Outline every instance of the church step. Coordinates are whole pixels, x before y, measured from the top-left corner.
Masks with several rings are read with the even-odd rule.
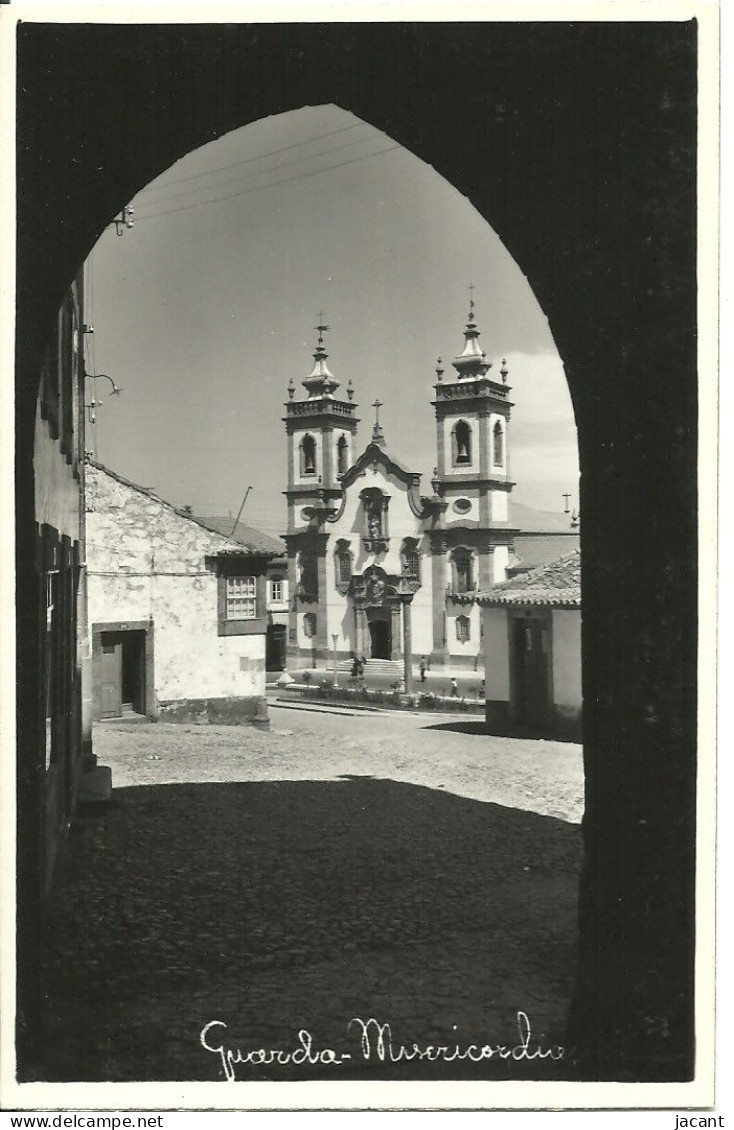
[[[403,671],[403,660],[366,659],[365,664],[365,670],[373,673],[401,675]],[[338,661],[337,668],[340,673],[351,673],[353,662],[351,658]]]

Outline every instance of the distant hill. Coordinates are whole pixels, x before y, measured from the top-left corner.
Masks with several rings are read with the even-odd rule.
[[[553,512],[537,510],[510,500],[510,524],[524,533],[572,533],[570,523],[571,519],[570,514],[565,514],[561,511]]]

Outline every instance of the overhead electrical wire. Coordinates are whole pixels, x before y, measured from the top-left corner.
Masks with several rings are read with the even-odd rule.
[[[185,189],[181,192],[173,194],[169,197],[148,201],[141,201],[139,197],[135,201],[137,207],[164,205],[172,201],[204,191],[213,191],[232,184],[243,183],[253,177],[263,176],[272,173],[278,173],[283,169],[325,156],[330,156],[336,152],[367,142],[381,136],[378,132],[372,135],[339,145],[329,150],[311,154],[282,163],[277,166],[252,173],[246,178],[239,176],[214,184]]]
[[[401,148],[397,143],[384,149],[316,170],[275,181],[265,185],[251,187],[240,192],[221,197],[181,206],[177,208],[154,213],[144,216],[136,216],[136,220],[143,222],[156,218],[179,213],[196,208],[223,202],[241,197],[245,195],[315,176],[331,170],[385,154]]]
[[[161,184],[148,186],[139,195],[152,191],[165,190],[178,184],[185,183],[194,179],[198,179],[245,165],[330,137],[355,129],[368,123],[358,122],[351,125],[310,138],[261,154],[254,156],[211,170],[201,172]]]

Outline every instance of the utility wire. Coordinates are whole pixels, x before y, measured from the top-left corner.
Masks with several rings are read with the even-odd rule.
[[[286,146],[211,170],[198,173],[160,184],[150,186],[143,189],[139,196],[149,192],[164,190],[179,184],[204,177],[214,175],[219,172],[249,164],[305,145],[355,129],[368,123],[359,122],[354,124]]]
[[[372,135],[336,146],[329,150],[311,154],[281,163],[276,166],[251,173],[249,177],[238,176],[215,184],[190,188],[174,194],[169,197],[149,201],[142,201],[138,198],[135,203],[137,207],[146,207],[167,204],[172,201],[204,191],[208,191],[234,184],[243,183],[253,177],[263,176],[273,172],[279,172],[283,169],[325,156],[329,156],[340,151],[372,140],[382,135],[376,132]]]
[[[396,144],[376,152],[360,156],[347,161],[340,162],[334,165],[277,181],[265,185],[253,187],[227,196],[203,201],[140,217],[140,222],[178,213],[200,207],[223,202],[241,197],[248,194],[272,188],[283,184],[297,181],[370,158],[382,155],[402,147]]]

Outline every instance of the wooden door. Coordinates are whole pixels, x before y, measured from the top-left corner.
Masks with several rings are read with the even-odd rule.
[[[514,643],[515,706],[516,721],[534,730],[540,730],[547,724],[549,713],[549,680],[548,675],[550,639],[549,626],[534,618],[515,620]]]
[[[100,642],[100,656],[101,718],[120,717],[122,710],[122,643],[119,637],[109,636],[103,636]]]

